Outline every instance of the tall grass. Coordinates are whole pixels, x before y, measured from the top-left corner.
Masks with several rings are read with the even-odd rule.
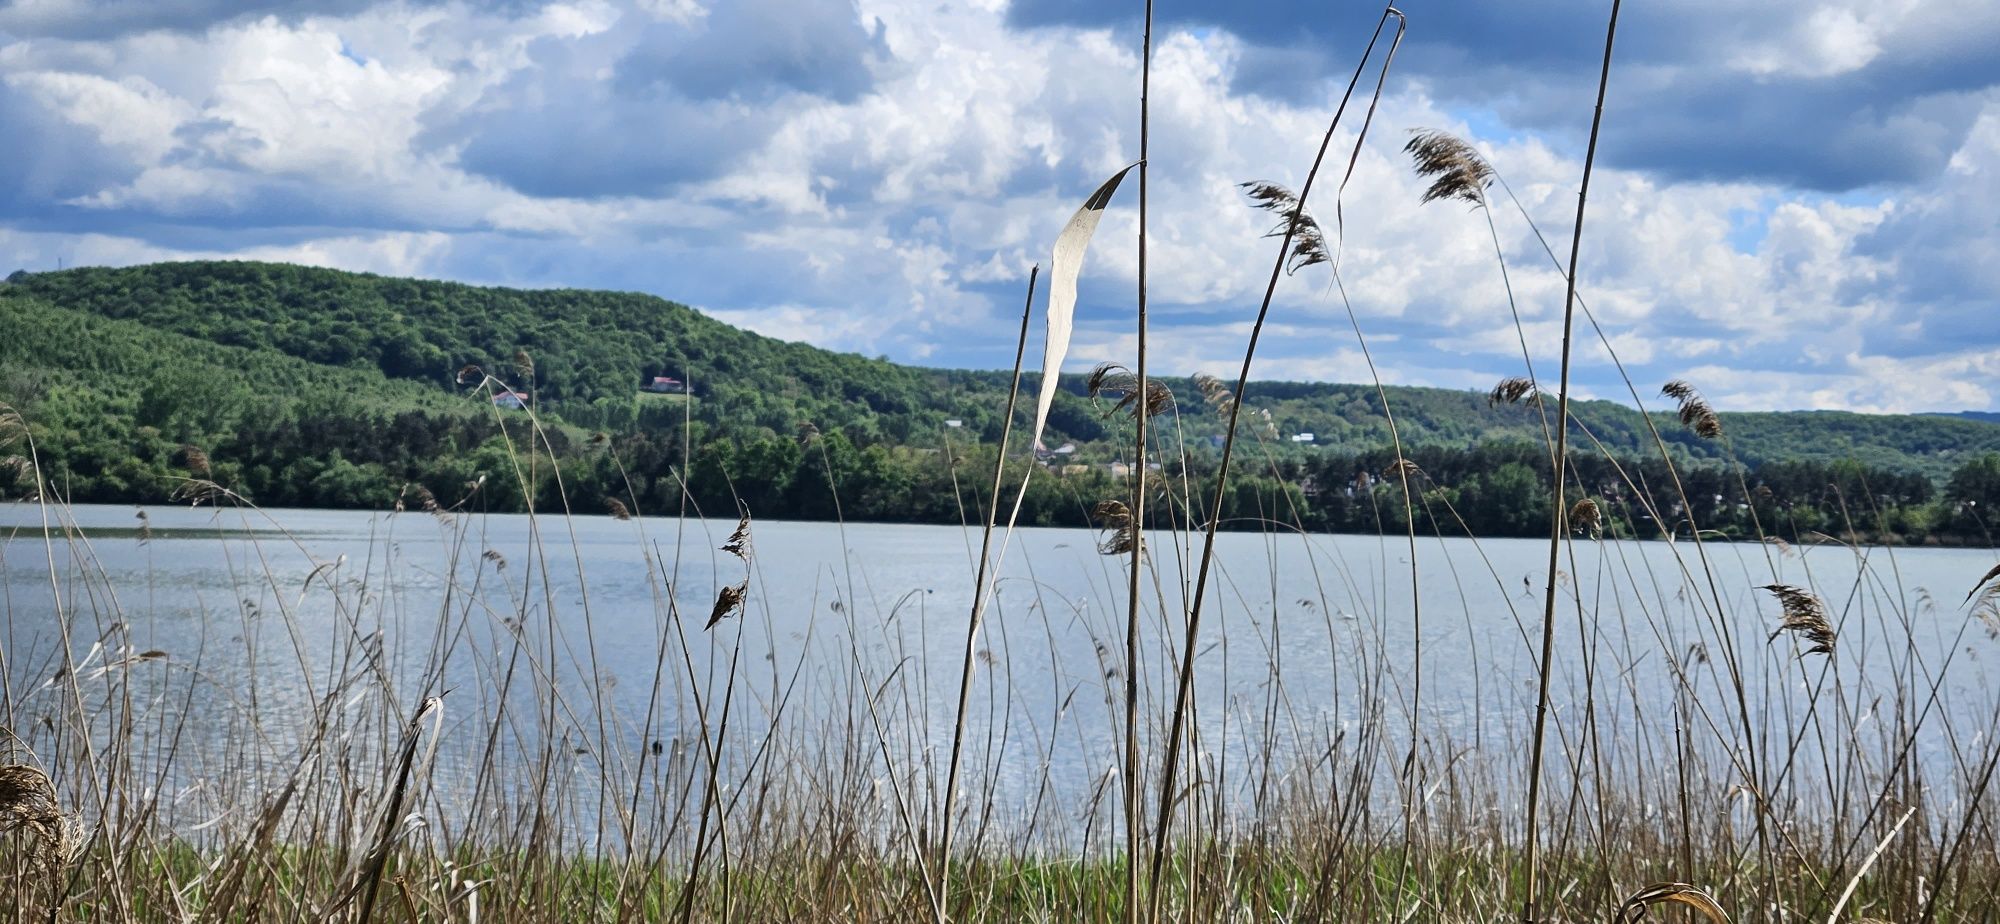
[[[1187,456],[1174,393],[1147,363],[1145,244],[1150,116],[1141,103],[1138,361],[1095,377],[1134,447],[1129,497],[1070,496],[1105,532],[1012,531],[1007,485],[1057,475],[1008,452],[1036,278],[1031,275],[996,468],[960,485],[963,529],[804,527],[694,506],[685,444],[675,510],[642,510],[637,497],[572,499],[540,416],[492,411],[515,460],[446,501],[417,491],[395,510],[328,521],[307,512],[264,511],[220,484],[197,446],[178,500],[204,513],[151,511],[121,530],[99,510],[69,507],[39,459],[33,422],[0,410],[0,451],[31,476],[0,545],[0,921],[1374,921],[1619,920],[1686,913],[1711,921],[1984,920],[2000,898],[2000,695],[1980,663],[2000,654],[2000,571],[1987,560],[1868,547],[1833,537],[1798,548],[1717,543],[1700,529],[1676,475],[1668,510],[1621,465],[1617,484],[1570,484],[1570,457],[1603,448],[1567,414],[1573,310],[1582,311],[1580,193],[1549,442],[1551,536],[1546,546],[1471,537],[1441,487],[1403,457],[1349,489],[1381,517],[1377,537],[1316,537],[1300,527],[1305,485],[1257,498],[1258,530],[1222,531],[1239,453],[1267,449],[1251,381],[1258,340],[1287,273],[1324,265],[1345,305],[1338,250],[1306,208],[1352,95],[1393,25],[1374,95],[1379,100],[1405,21],[1386,7],[1298,191],[1251,183],[1250,195],[1279,216],[1278,248],[1233,391],[1210,377],[1194,385],[1229,421],[1218,466],[1208,473],[1145,463]],[[518,517],[481,511],[493,478],[564,505]],[[1719,438],[1715,415],[1693,384],[1671,383],[1683,426]],[[503,380],[469,368],[466,386],[533,390],[534,362],[523,351]],[[1525,378],[1502,381],[1495,402],[1545,399],[1523,336]],[[832,508],[853,488],[820,446]],[[1116,176],[1077,213],[1094,227]],[[193,525],[205,539],[168,538],[159,524]],[[1151,98],[1149,5],[1141,91]],[[1486,210],[1511,309],[1501,236]],[[1355,130],[1345,186],[1368,134]]]

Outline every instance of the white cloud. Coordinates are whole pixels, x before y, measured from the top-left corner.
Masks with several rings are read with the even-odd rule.
[[[28,39],[0,47],[0,82],[48,116],[88,132],[125,170],[64,201],[35,204],[99,231],[0,233],[0,263],[131,262],[203,253],[266,257],[482,281],[650,289],[768,334],[913,361],[1000,367],[1010,360],[1020,287],[1078,201],[1106,175],[1138,157],[1138,56],[1122,32],[1073,28],[1010,30],[1002,1],[860,0],[851,23],[880,45],[860,91],[815,95],[807,87],[661,103],[672,89],[620,84],[620,61],[656,33],[686,42],[721,8],[688,0],[582,1],[510,13],[475,4],[382,4],[345,13],[229,20],[202,29],[85,39]],[[1639,170],[1601,169],[1595,179],[1580,277],[1583,297],[1646,394],[1670,376],[1695,379],[1726,407],[1992,408],[1993,334],[1943,333],[1953,315],[1924,279],[1994,280],[1999,232],[1990,210],[2000,158],[2000,98],[1988,97],[1974,130],[1937,183],[1836,199],[1768,183],[1679,181]],[[1514,131],[1395,76],[1341,200],[1343,280],[1383,376],[1392,381],[1476,388],[1519,371],[1522,337],[1547,375],[1560,349],[1564,278],[1498,186],[1491,210],[1523,328],[1516,333],[1485,216],[1456,202],[1417,206],[1422,187],[1398,149],[1409,127],[1445,127],[1480,144],[1564,258],[1580,164],[1567,139]],[[1251,48],[1228,31],[1167,29],[1156,46],[1148,258],[1154,366],[1174,374],[1232,371],[1272,266],[1271,215],[1247,208],[1235,183],[1259,178],[1299,185],[1340,87],[1329,83],[1278,101],[1235,86]],[[533,106],[555,113],[612,98],[644,102],[611,118],[564,123],[565,138],[507,137],[505,143],[608,152],[574,169],[607,171],[668,146],[693,151],[734,124],[754,124],[686,182],[654,172],[602,193],[538,194],[469,161],[474,140]],[[1808,79],[1863,70],[1911,42],[1927,8],[1915,3],[1826,3],[1773,36],[1731,42],[1729,66],[1765,79]],[[1344,307],[1323,268],[1281,278],[1258,375],[1359,381],[1367,377]],[[1130,322],[1136,287],[1137,183],[1127,182],[1091,249],[1075,358],[1132,361]],[[1360,105],[1335,140],[1312,202],[1329,235]],[[1611,395],[1623,388],[1581,314],[1574,347],[1580,387]],[[1628,131],[1644,112],[1614,111],[1606,132]],[[267,245],[276,228],[305,244]],[[204,244],[181,247],[177,226]]]

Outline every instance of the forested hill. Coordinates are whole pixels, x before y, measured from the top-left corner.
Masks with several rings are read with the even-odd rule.
[[[561,442],[600,432],[616,437],[643,488],[661,490],[685,438],[725,482],[773,483],[770,515],[819,513],[793,468],[802,429],[838,437],[836,447],[921,471],[919,456],[955,441],[954,452],[976,455],[999,436],[1007,374],[916,368],[759,336],[650,295],[579,290],[511,290],[250,262],[198,262],[13,274],[0,289],[0,399],[20,410],[66,473],[66,492],[78,500],[137,500],[186,474],[186,446],[202,448],[217,467],[264,503],[382,503],[407,481],[438,487],[501,460],[507,416],[457,382],[464,367],[477,366],[539,408]],[[1920,474],[1940,485],[1967,461],[2000,450],[2000,425],[1970,418],[1813,413],[1725,413],[1726,443],[1699,439],[1666,414],[1655,417],[1662,434],[1684,461],[1721,460],[1727,452],[1754,468],[1774,463],[1856,461],[1877,472]],[[1273,458],[1302,472],[1388,445],[1381,398],[1369,385],[1264,382],[1250,386],[1245,404],[1268,419]],[[1388,391],[1405,442],[1433,450],[1538,443],[1541,419],[1532,405],[1492,407],[1480,392],[1396,386]],[[1066,376],[1046,445],[1076,444],[1071,466],[1103,465],[1119,457],[1118,420],[1085,396],[1083,376]],[[1574,407],[1590,440],[1625,458],[1657,457],[1643,417],[1620,404],[1586,401]],[[1176,433],[1197,463],[1223,426],[1185,374],[1211,370],[1175,370]],[[641,388],[659,377],[689,383],[685,393],[647,394]],[[1011,360],[1012,340],[992,345],[995,366]]]

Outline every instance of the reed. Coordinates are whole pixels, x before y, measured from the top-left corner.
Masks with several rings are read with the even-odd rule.
[[[200,511],[116,513],[126,533],[109,534],[43,470],[31,421],[0,407],[0,463],[25,487],[0,553],[0,921],[955,921],[1608,921],[1983,920],[2000,894],[2000,694],[1979,678],[2000,624],[2000,568],[1940,571],[1960,613],[1907,581],[1915,562],[1853,540],[1880,511],[1856,496],[1849,524],[1795,543],[1702,530],[1698,504],[1656,428],[1657,459],[1615,458],[1568,411],[1574,313],[1593,325],[1576,274],[1599,119],[1594,119],[1568,264],[1560,374],[1551,395],[1528,350],[1487,396],[1496,414],[1530,401],[1548,423],[1517,490],[1548,507],[1548,554],[1486,541],[1466,522],[1470,489],[1403,439],[1339,267],[1344,221],[1323,230],[1309,208],[1329,147],[1372,61],[1378,100],[1406,24],[1386,7],[1300,187],[1244,183],[1246,199],[1275,218],[1276,252],[1236,382],[1199,375],[1181,401],[1149,361],[1146,324],[1152,21],[1143,34],[1136,363],[1101,365],[1087,383],[1110,425],[1133,440],[1130,493],[1095,497],[1011,448],[1038,272],[1031,273],[998,440],[945,440],[945,461],[978,460],[961,530],[892,535],[841,523],[842,498],[868,490],[809,420],[797,432],[825,481],[794,487],[835,511],[804,553],[797,526],[696,504],[689,481],[731,475],[683,442],[667,510],[594,488],[574,510],[555,421],[493,411],[505,456],[441,499],[417,484],[343,539],[298,533],[231,487],[235,461],[184,446],[185,479],[163,500]],[[1311,484],[1269,448],[1278,431],[1249,374],[1281,279],[1331,271],[1393,437],[1345,484]],[[1093,191],[1057,240],[1032,438],[1038,450],[1064,361],[1084,249],[1126,170]],[[1501,173],[1466,140],[1422,131],[1404,145],[1433,202],[1464,202],[1484,212],[1521,336],[1491,201]],[[1090,515],[1098,531],[1016,531],[1031,478]],[[1302,509],[1352,502],[1380,524],[1370,537],[1311,535]],[[537,380],[525,348],[495,377],[471,365],[458,378],[476,403]],[[1696,387],[1677,379],[1662,391],[1697,437],[1724,440],[1720,419]],[[1190,450],[1190,408],[1228,421],[1219,455]],[[509,518],[485,509],[497,489],[519,490],[535,513]],[[620,440],[591,439],[593,458],[625,473]],[[204,582],[178,566],[200,547],[220,562]],[[1613,3],[1597,93],[1600,118],[1617,24]],[[1609,463],[1590,484],[1574,475],[1592,450]],[[1376,106],[1372,99],[1340,186],[1350,180]],[[1575,642],[1557,645],[1557,616],[1575,612]],[[1241,476],[1239,447],[1269,474]]]

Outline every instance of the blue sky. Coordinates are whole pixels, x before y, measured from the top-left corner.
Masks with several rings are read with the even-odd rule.
[[[5,0],[0,3],[0,271],[233,255],[492,284],[608,288],[656,293],[773,336],[922,364],[1000,368],[1009,361],[1022,284],[1070,213],[1098,182],[1138,155],[1139,0],[508,0],[490,3],[353,0]],[[1825,408],[1894,411],[2000,408],[2000,5],[1887,0],[1746,4],[1716,0],[1657,0],[1625,8],[1580,276],[1583,295],[1644,392],[1686,377],[1723,409]],[[1342,205],[1346,223],[1342,277],[1377,363],[1390,382],[1482,389],[1522,369],[1520,350],[1484,215],[1453,202],[1424,205],[1400,147],[1414,127],[1455,131],[1484,151],[1549,238],[1566,247],[1608,2],[1408,0],[1409,32]],[[1233,371],[1271,259],[1267,215],[1247,209],[1235,183],[1260,178],[1296,185],[1379,9],[1356,3],[1158,0],[1149,275],[1155,368],[1174,374]],[[1327,269],[1312,268],[1282,283],[1258,377],[1361,381],[1368,373]],[[1073,364],[1132,360],[1137,187],[1129,182],[1101,227],[1085,272]],[[1537,368],[1554,369],[1563,283],[1511,200],[1499,193],[1491,210]],[[1624,389],[1594,334],[1584,331],[1575,376],[1583,393],[1618,398]]]

